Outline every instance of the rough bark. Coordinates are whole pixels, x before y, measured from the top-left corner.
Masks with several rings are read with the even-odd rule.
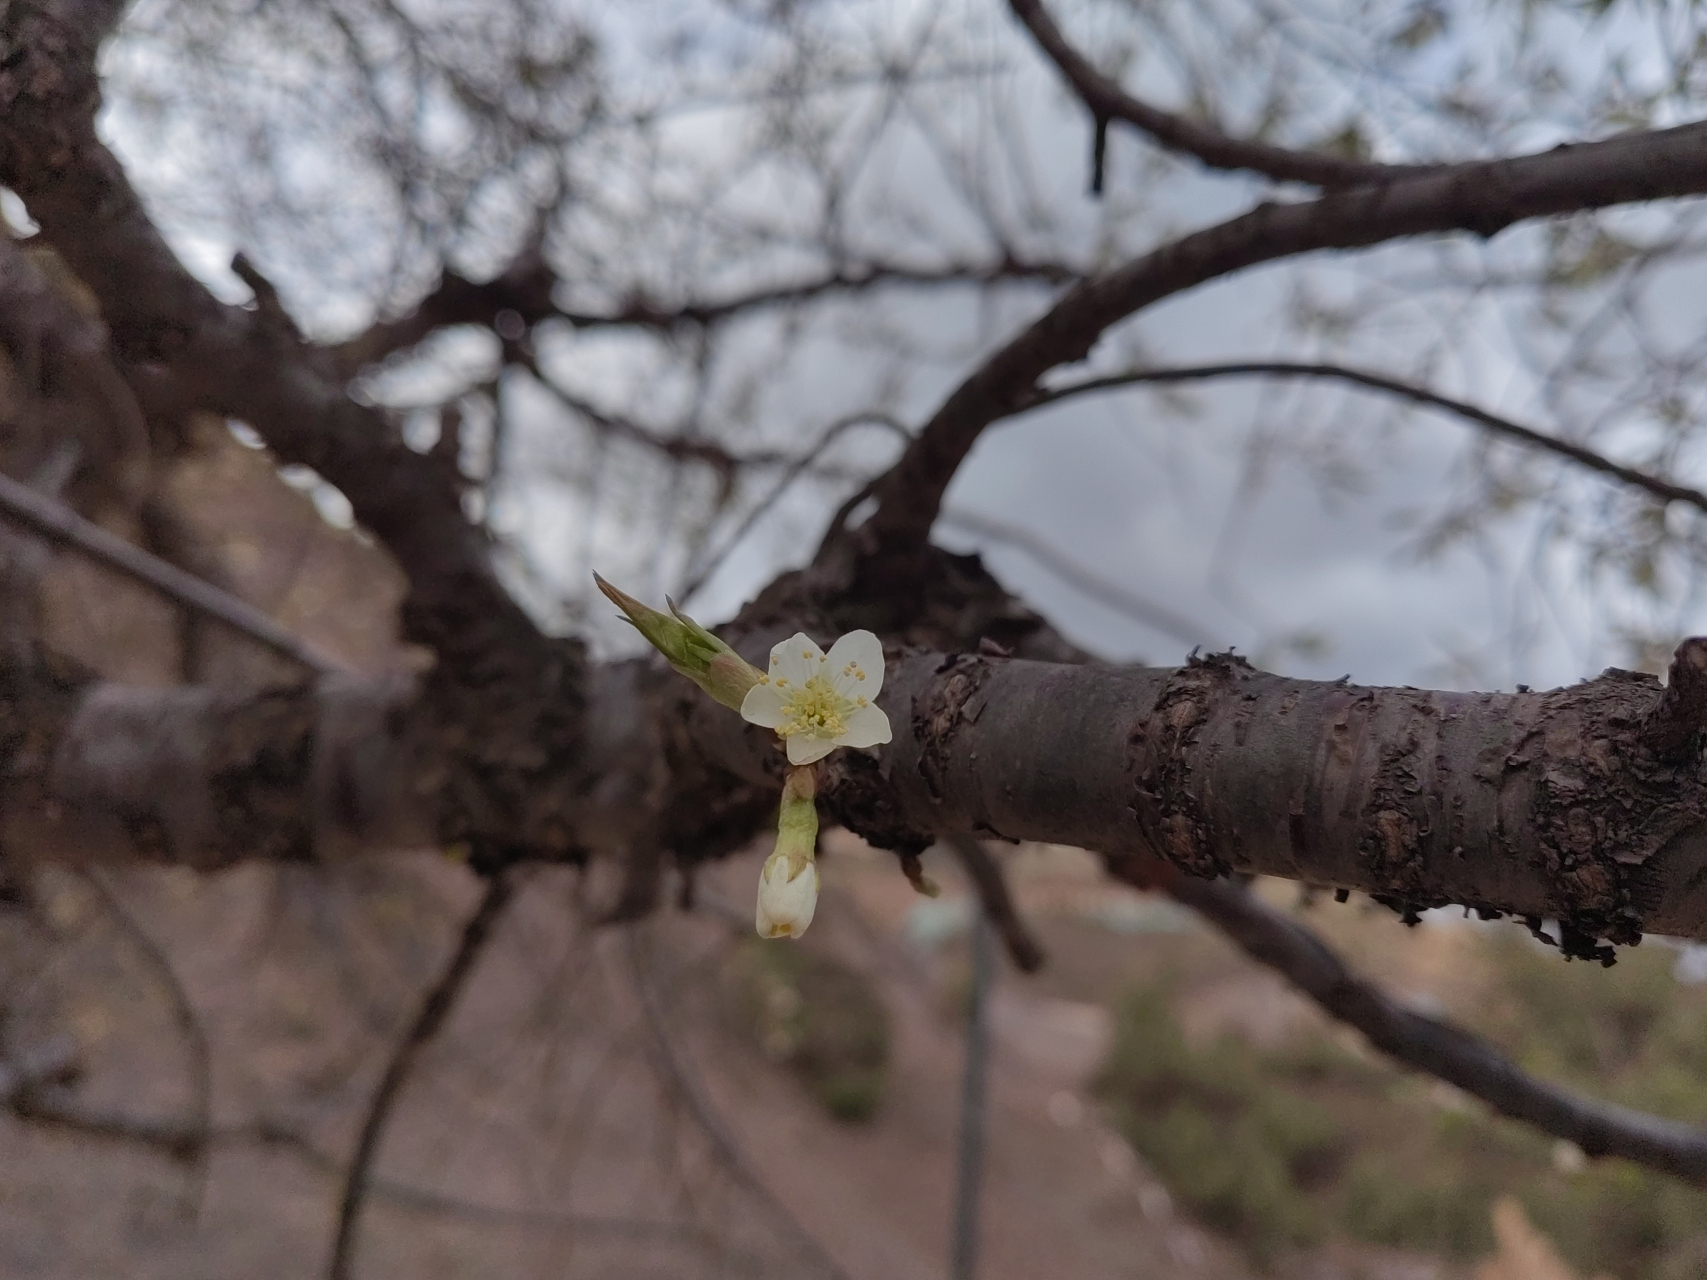
[[[826,766],[822,802],[826,814],[883,847],[917,853],[942,834],[1056,842],[1096,849],[1110,859],[1158,856],[1196,876],[1250,871],[1372,893],[1407,911],[1447,903],[1559,922],[1566,950],[1591,955],[1599,939],[1631,943],[1644,931],[1707,938],[1707,788],[1698,751],[1662,751],[1648,737],[1664,693],[1652,677],[1614,670],[1571,688],[1526,694],[1464,694],[1283,679],[1221,654],[1174,669],[1107,667],[916,651],[894,657],[882,698],[896,741],[877,752],[838,752]],[[435,723],[411,713],[406,688],[347,684],[237,698],[207,690],[76,690],[9,668],[5,847],[42,857],[141,856],[211,867],[242,857],[322,857],[432,838],[416,799],[427,790],[469,784],[448,775],[464,759]],[[693,859],[726,849],[762,828],[783,761],[770,736],[628,664],[594,669],[587,682],[586,753],[559,763],[560,783],[535,793],[517,813],[506,859],[622,855],[640,842]],[[685,724],[692,739],[667,741],[668,726]],[[777,631],[748,637],[758,657]]]
[[[1561,923],[1566,949],[1588,955],[1599,938],[1631,943],[1644,931],[1707,937],[1707,787],[1696,752],[1668,759],[1648,745],[1643,730],[1662,693],[1653,677],[1615,670],[1569,689],[1517,694],[1454,693],[1293,680],[1257,671],[1235,655],[1217,655],[1174,670],[1041,663],[965,654],[913,653],[893,662],[881,701],[896,729],[895,741],[877,754],[839,752],[828,768],[823,805],[837,820],[882,846],[918,850],[945,831],[1079,845],[1118,859],[1155,854],[1196,876],[1254,872],[1372,893],[1407,911],[1449,903]],[[770,749],[701,714],[704,745],[756,778],[777,771]]]

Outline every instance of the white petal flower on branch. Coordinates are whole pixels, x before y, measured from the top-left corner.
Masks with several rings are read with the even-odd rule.
[[[889,742],[893,736],[885,713],[874,704],[883,682],[885,668],[881,642],[869,631],[857,630],[840,637],[827,655],[802,632],[774,646],[767,671],[745,696],[740,711],[746,721],[774,730],[784,739],[791,765],[814,763],[838,746],[867,747]]]

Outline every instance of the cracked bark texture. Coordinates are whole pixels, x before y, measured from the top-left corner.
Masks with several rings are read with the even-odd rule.
[[[1599,939],[1629,944],[1648,931],[1707,938],[1707,783],[1698,754],[1667,760],[1642,738],[1663,691],[1653,678],[1615,670],[1568,689],[1518,694],[1458,694],[1294,680],[1259,672],[1237,657],[1219,654],[1176,669],[1109,667],[907,649],[893,655],[881,702],[897,731],[881,752],[838,752],[826,766],[821,801],[825,814],[881,846],[916,853],[946,833],[1073,844],[1099,851],[1112,863],[1158,856],[1194,876],[1248,871],[1369,892],[1407,911],[1446,903],[1560,922],[1566,950],[1591,956]],[[229,699],[207,690],[64,689],[44,671],[27,680],[13,667],[3,825],[6,848],[42,856],[85,857],[91,849],[208,867],[239,857],[329,856],[430,838],[416,798],[443,785],[454,755],[412,711],[407,689],[355,683]],[[562,763],[560,785],[534,793],[516,816],[530,850],[556,846],[561,857],[621,856],[640,843],[690,861],[724,852],[763,827],[784,762],[771,737],[639,663],[593,670],[587,682],[586,755]],[[755,633],[742,646],[761,657],[771,634]],[[668,743],[662,731],[674,724],[691,735]]]

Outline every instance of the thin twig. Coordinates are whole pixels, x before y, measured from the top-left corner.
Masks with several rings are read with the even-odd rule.
[[[1101,133],[1109,119],[1120,119],[1139,128],[1167,148],[1189,154],[1213,169],[1255,171],[1278,181],[1292,181],[1327,187],[1376,183],[1427,172],[1435,165],[1394,165],[1347,159],[1318,152],[1296,150],[1229,136],[1209,126],[1138,100],[1094,67],[1067,40],[1039,0],[1010,0],[1010,7],[1089,109]],[[1101,191],[1101,164],[1093,177],[1093,191]]]
[[[52,541],[71,548],[109,568],[142,582],[167,597],[324,676],[340,669],[251,604],[156,557],[83,518],[62,503],[38,493],[0,473],[0,514]]]
[[[973,886],[982,905],[984,915],[997,930],[1015,966],[1023,972],[1032,973],[1041,968],[1046,956],[1019,914],[1002,868],[983,843],[974,836],[958,833],[943,837],[943,842],[955,853]]]
[[[184,1147],[182,1157],[190,1167],[190,1179],[185,1198],[186,1217],[193,1217],[205,1191],[208,1173],[207,1135],[212,1127],[212,1089],[211,1052],[205,1030],[167,953],[121,901],[96,867],[83,868],[79,874],[96,896],[109,917],[155,973],[165,991],[188,1052],[192,1107],[191,1130],[202,1135],[199,1141]]]
[[[847,430],[860,425],[874,425],[889,429],[905,441],[911,439],[911,433],[905,425],[887,414],[868,411],[848,416],[830,424],[813,444],[791,464],[766,495],[753,506],[719,549],[708,556],[680,593],[683,603],[687,602],[699,591],[758,522],[793,484],[814,464],[831,443]]]
[[[1617,1156],[1698,1185],[1707,1185],[1707,1130],[1579,1095],[1529,1075],[1495,1046],[1450,1023],[1400,1006],[1372,983],[1358,975],[1317,935],[1232,882],[1175,875],[1160,877],[1171,896],[1203,915],[1255,960],[1281,973],[1332,1017],[1359,1030],[1373,1046],[1405,1065],[1435,1076],[1484,1101],[1496,1111],[1572,1143],[1590,1157]]]
[[[1556,455],[1644,491],[1665,502],[1680,501],[1707,513],[1707,492],[1681,485],[1614,461],[1589,448],[1521,424],[1481,408],[1381,374],[1333,364],[1271,361],[1263,362],[1239,362],[1134,371],[1103,377],[1040,392],[1020,409],[1022,413],[1084,395],[1145,384],[1186,382],[1249,376],[1334,380],[1403,398],[1417,404],[1455,414],[1482,427],[1497,436]]]
[[[75,1046],[66,1036],[73,1058],[57,1047],[49,1054],[38,1053],[28,1063],[0,1063],[0,1105],[7,1106],[18,1119],[97,1139],[154,1148],[176,1159],[195,1147],[251,1146],[274,1149],[294,1155],[315,1172],[342,1176],[344,1164],[297,1131],[278,1122],[264,1119],[206,1130],[177,1123],[85,1109],[69,1101],[63,1090],[43,1088],[74,1058]],[[696,1234],[692,1224],[627,1217],[514,1208],[471,1201],[377,1176],[368,1180],[367,1195],[406,1210],[459,1218],[483,1224],[575,1232],[626,1239],[691,1243]]]
[[[1205,644],[1209,631],[1182,614],[1137,594],[1086,569],[1025,529],[962,509],[951,508],[942,511],[940,523],[961,528],[988,540],[1013,547],[1048,569],[1059,579],[1075,587],[1093,600],[1121,613],[1152,630],[1187,645]]]
[[[576,329],[633,328],[665,332],[690,327],[707,327],[752,312],[803,304],[823,297],[858,293],[883,288],[927,288],[993,284],[1006,281],[1056,285],[1079,277],[1077,269],[1065,262],[1023,261],[1011,256],[938,267],[879,262],[839,267],[817,278],[770,285],[720,299],[704,299],[667,303],[634,293],[606,312],[587,312],[558,309],[551,296],[557,279],[546,265],[523,255],[508,271],[488,282],[475,283],[449,271],[409,315],[377,323],[355,339],[326,350],[338,369],[350,375],[418,342],[439,328],[459,324],[490,324],[503,309],[514,312],[527,326],[558,318]]]
[[[846,1273],[763,1180],[704,1095],[677,1054],[639,954],[635,929],[631,926],[625,930],[624,946],[638,1000],[657,1064],[710,1143],[719,1161],[768,1205],[803,1250],[816,1259],[835,1280],[850,1280]]]
[[[482,898],[465,925],[456,948],[440,977],[424,996],[413,1023],[395,1049],[372,1096],[343,1187],[333,1248],[327,1270],[329,1280],[349,1280],[353,1259],[355,1235],[373,1161],[393,1106],[420,1050],[437,1034],[515,891],[510,876],[500,871],[488,878]]]

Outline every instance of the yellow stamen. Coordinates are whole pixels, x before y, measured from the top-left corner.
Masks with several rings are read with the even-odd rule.
[[[784,720],[775,731],[784,738],[798,734],[833,740],[847,733],[846,718],[854,706],[821,676],[814,676],[802,688],[786,700],[782,709]]]

